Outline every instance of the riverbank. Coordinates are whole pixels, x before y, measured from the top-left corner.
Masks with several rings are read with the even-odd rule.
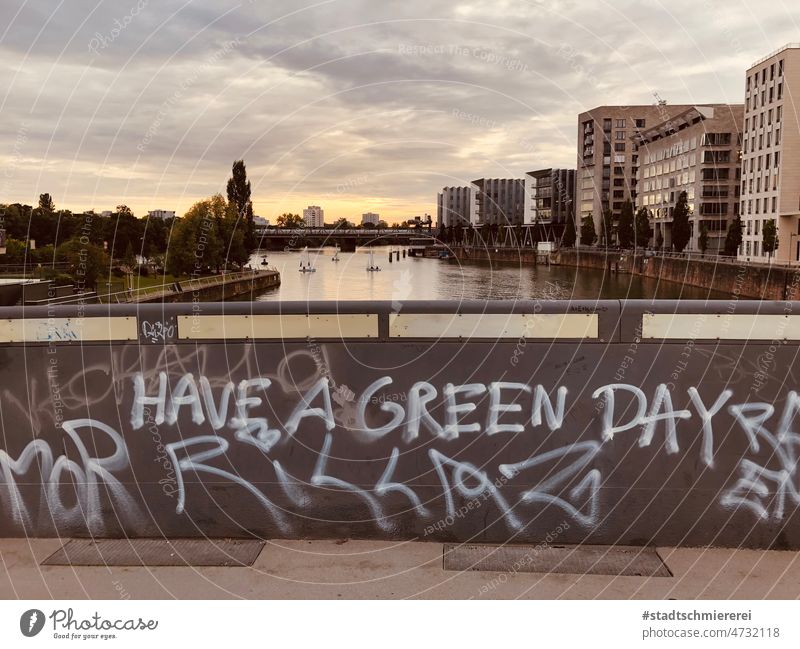
[[[741,298],[769,300],[791,300],[800,298],[800,268],[793,267],[761,265],[713,256],[701,258],[619,250],[609,250],[593,248],[565,248],[550,254],[549,263],[553,265],[581,268],[626,274],[701,288],[711,287],[717,291]],[[512,248],[478,249],[453,248],[453,253],[459,261],[515,262],[526,264],[537,264],[537,252],[531,249],[521,250]]]
[[[195,300],[204,302],[221,301],[246,297],[250,299],[269,289],[279,286],[281,281],[280,273],[275,269],[261,271],[248,271],[193,279],[151,287],[130,293],[117,300],[119,302],[139,303],[162,302],[187,302]]]

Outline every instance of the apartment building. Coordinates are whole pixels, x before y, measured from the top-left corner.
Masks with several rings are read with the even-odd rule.
[[[579,221],[591,213],[598,237],[602,237],[602,216],[605,209],[612,210],[614,226],[618,220],[623,204],[627,199],[635,204],[637,196],[637,175],[639,164],[638,145],[631,139],[638,133],[647,128],[664,122],[690,108],[687,104],[670,106],[661,101],[652,105],[626,106],[601,106],[580,114],[578,118],[578,140],[576,185],[576,210]]]
[[[746,72],[741,191],[741,209],[743,224],[743,242],[739,252],[739,258],[750,261],[769,262],[769,255],[764,252],[764,225],[771,220],[776,222],[779,246],[771,259],[784,262],[800,262],[800,125],[798,121],[796,101],[800,100],[800,43],[787,45],[752,65]]]
[[[483,178],[472,181],[472,191],[474,192],[475,210],[473,223],[476,225],[491,224],[515,225],[524,223],[525,211],[525,185],[523,179],[502,179]]]
[[[475,192],[472,187],[465,186],[463,187],[444,187],[437,197],[437,225],[454,226],[459,224],[463,226],[475,222],[476,214]]]
[[[303,218],[306,227],[313,228],[320,228],[324,227],[324,210],[318,206],[309,206],[303,210]]]
[[[148,217],[151,218],[156,219],[156,218],[164,220],[173,219],[177,216],[174,210],[158,210],[154,210],[148,211]]]
[[[690,213],[691,238],[685,251],[700,251],[699,238],[704,224],[708,234],[707,254],[722,253],[729,223],[739,212],[740,190],[740,159],[744,105],[713,104],[691,107],[663,122],[641,130],[632,139],[638,150],[639,168],[637,175],[636,209],[644,207],[650,211],[653,230],[653,240],[667,249],[671,249],[673,212],[680,194],[686,191]]]
[[[574,204],[576,171],[572,169],[560,169],[548,168],[529,172],[525,176],[525,193],[526,197],[524,223],[535,226],[536,231],[535,236],[537,241],[560,241],[568,219],[574,219]]]
[[[380,220],[380,215],[377,213],[368,212],[362,214],[361,225],[370,225],[374,226],[378,224]]]

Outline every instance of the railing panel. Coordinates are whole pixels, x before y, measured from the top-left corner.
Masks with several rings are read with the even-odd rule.
[[[572,302],[500,301],[407,303],[319,302],[215,303],[33,307],[0,309],[0,376],[2,443],[0,453],[0,535],[190,536],[334,537],[539,542],[558,529],[556,542],[731,546],[800,548],[799,490],[796,463],[798,398],[794,367],[799,348],[794,319],[800,303],[628,301]],[[426,323],[410,336],[397,336],[397,322]]]

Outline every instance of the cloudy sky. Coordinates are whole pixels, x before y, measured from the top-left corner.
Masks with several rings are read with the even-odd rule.
[[[268,218],[315,203],[325,207],[327,221],[375,210],[390,222],[434,210],[437,189],[482,177],[515,177],[538,167],[575,165],[576,114],[599,104],[654,104],[657,95],[671,103],[742,102],[745,69],[756,59],[800,37],[800,11],[794,1],[716,0],[630,1],[514,0],[238,0],[0,0],[0,202],[36,202],[39,192],[51,192],[59,208],[104,210],[125,202],[140,216],[152,208],[186,210],[193,202],[224,189],[233,159],[245,158],[257,213]]]

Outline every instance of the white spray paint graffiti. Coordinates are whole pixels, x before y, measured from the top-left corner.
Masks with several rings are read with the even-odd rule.
[[[171,370],[143,373],[125,351],[112,356],[112,369],[99,363],[85,368],[83,377],[74,377],[63,391],[65,403],[75,408],[80,399],[79,383],[89,377],[103,387],[102,395],[85,403],[97,404],[113,392],[117,403],[133,393],[129,424],[133,433],[151,425],[166,436],[178,430],[181,439],[163,445],[175,473],[176,515],[191,515],[193,508],[209,506],[196,496],[205,490],[200,474],[238,486],[251,495],[283,534],[293,533],[292,516],[333,491],[359,499],[380,531],[392,532],[401,514],[429,520],[438,513],[454,519],[458,501],[486,495],[509,530],[518,531],[545,509],[558,509],[587,531],[603,524],[603,474],[597,466],[601,453],[624,444],[678,458],[691,445],[701,466],[715,470],[715,426],[724,415],[743,433],[750,456],[739,459],[737,480],[721,492],[720,506],[747,512],[762,520],[782,521],[800,502],[797,471],[800,437],[793,424],[800,407],[798,393],[788,392],[779,418],[773,403],[736,403],[733,389],[705,395],[694,385],[677,392],[671,382],[644,388],[624,382],[599,386],[590,396],[602,404],[598,421],[588,432],[596,438],[579,437],[571,427],[568,388],[503,380],[435,385],[425,380],[410,382],[399,401],[381,398],[397,382],[393,376],[378,376],[358,393],[342,393],[333,380],[315,370],[298,380],[296,362],[309,360],[308,351],[290,352],[266,374],[243,355],[231,363],[237,369],[222,377],[196,372],[209,362],[202,347],[183,355],[166,345],[157,359]],[[80,523],[95,534],[107,530],[109,510],[125,524],[138,525],[144,520],[141,501],[121,476],[133,472],[124,437],[101,420],[82,418],[63,420],[62,428],[72,450],[56,455],[50,442],[33,438],[15,456],[0,449],[0,499],[12,522],[23,530],[41,526],[43,516],[52,516],[52,528]],[[485,466],[463,460],[458,451],[477,440],[525,440],[529,450],[556,435],[566,436],[560,447],[549,446],[517,461]],[[28,388],[34,396],[29,409],[11,388],[4,388],[2,403],[10,412],[26,414],[34,435],[42,429],[46,398],[39,399],[35,378]],[[355,481],[345,458],[330,455],[341,439],[367,453],[380,441],[384,450]],[[244,477],[235,466],[236,458],[248,457],[246,449],[264,459],[265,478]],[[287,449],[304,447],[317,457],[312,465],[292,466]],[[429,470],[436,484],[420,480],[404,482],[406,447],[416,476]],[[38,501],[48,506],[35,508],[30,489],[21,488],[20,477],[41,486]],[[101,454],[84,440],[87,434],[101,438],[110,451]],[[128,380],[120,387],[118,369]],[[686,407],[675,406],[679,397]],[[398,499],[408,504],[398,509]]]

